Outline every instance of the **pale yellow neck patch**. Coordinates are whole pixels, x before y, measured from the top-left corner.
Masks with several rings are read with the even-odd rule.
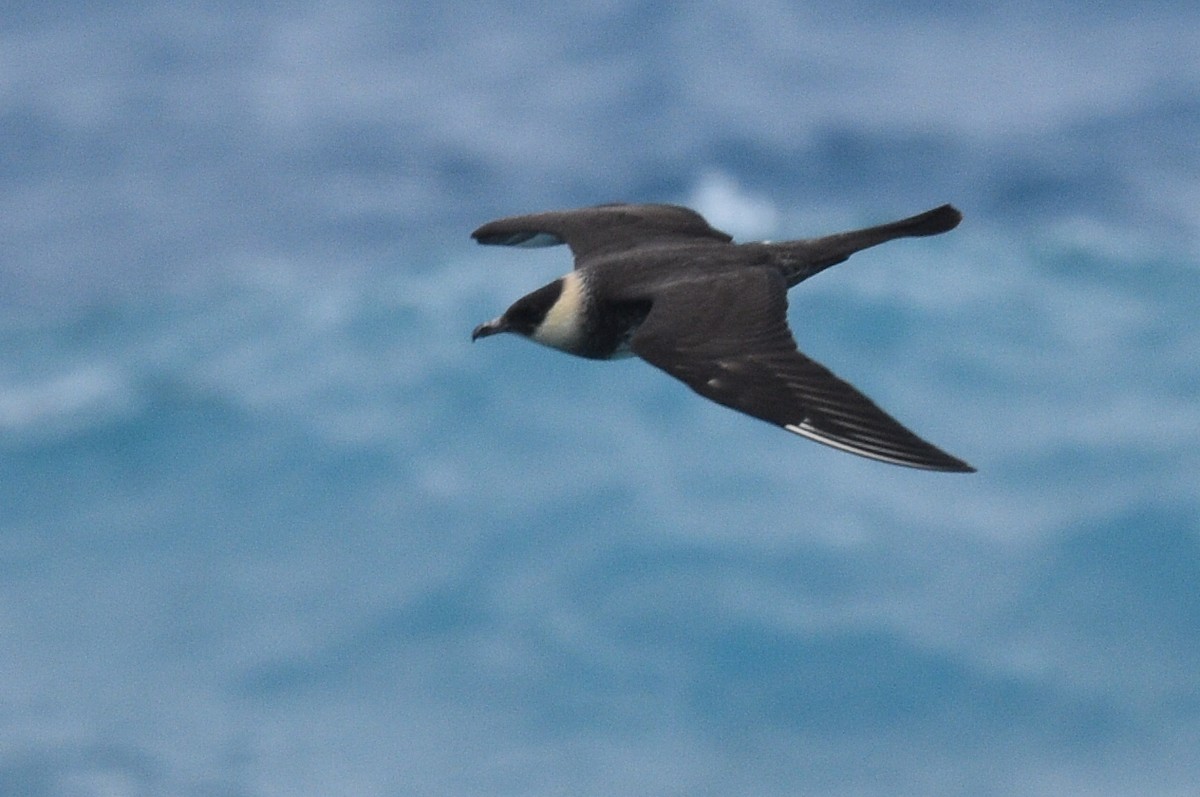
[[[542,323],[531,336],[536,342],[555,348],[569,351],[578,346],[583,332],[583,318],[585,297],[583,281],[578,271],[572,271],[562,278],[562,290],[558,299],[551,307]]]

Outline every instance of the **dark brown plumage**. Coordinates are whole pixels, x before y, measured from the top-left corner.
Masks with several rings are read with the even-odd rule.
[[[690,209],[671,205],[604,205],[506,218],[485,224],[472,234],[479,243],[522,246],[568,245],[575,256],[575,271],[516,301],[503,315],[476,328],[473,339],[507,330],[572,354],[601,360],[633,354],[679,379],[705,398],[836,448],[890,463],[933,470],[971,472],[972,466],[919,438],[853,387],[799,352],[786,321],[787,289],[860,250],[900,237],[933,235],[955,228],[962,216],[949,204],[901,221],[818,238],[785,242],[737,244]]]

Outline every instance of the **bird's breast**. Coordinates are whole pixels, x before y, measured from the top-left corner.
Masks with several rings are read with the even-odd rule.
[[[583,337],[583,351],[576,352],[584,356],[599,359],[617,359],[633,356],[630,346],[631,340],[648,313],[651,305],[649,301],[623,300],[619,301],[598,301],[588,308],[586,333]]]
[[[530,337],[536,342],[572,354],[591,359],[613,359],[633,356],[630,346],[631,338],[650,310],[650,300],[609,299],[603,283],[592,285],[580,271],[574,271],[563,277],[560,295]]]

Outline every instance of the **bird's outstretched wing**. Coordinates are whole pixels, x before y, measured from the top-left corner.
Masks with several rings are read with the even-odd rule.
[[[576,260],[576,267],[589,258],[652,245],[676,243],[730,243],[732,237],[711,227],[701,215],[685,207],[663,204],[610,204],[565,211],[554,211],[500,219],[483,225],[471,234],[480,244],[538,247],[568,244]]]
[[[664,287],[654,295],[652,308],[630,342],[633,353],[684,382],[699,394],[721,404],[838,449],[898,465],[942,471],[972,472],[974,468],[919,438],[849,384],[798,351],[786,321],[786,285],[780,273],[767,269],[748,269],[740,272]]]

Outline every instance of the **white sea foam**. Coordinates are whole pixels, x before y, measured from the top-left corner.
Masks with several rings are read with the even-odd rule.
[[[128,411],[136,402],[133,389],[118,368],[98,363],[91,363],[71,368],[58,373],[17,380],[12,377],[0,383],[0,431],[19,435],[44,430],[56,432],[106,420]]]
[[[772,203],[763,197],[749,194],[728,175],[717,171],[710,171],[700,176],[686,203],[701,213],[710,224],[729,233],[738,241],[769,239],[776,232],[780,216]]]

